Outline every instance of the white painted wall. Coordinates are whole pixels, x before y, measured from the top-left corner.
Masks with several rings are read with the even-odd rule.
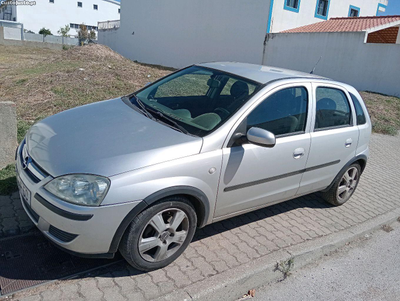
[[[172,1],[160,0],[122,0],[121,26],[118,32],[118,44],[105,44],[130,59],[146,63],[157,64],[174,67],[182,67],[190,64],[207,61],[226,60],[261,63],[262,57],[263,43],[267,27],[270,0],[254,0],[250,1],[244,0],[176,0]]]
[[[271,22],[271,28],[270,32],[279,32],[290,29],[318,22],[325,21],[325,20],[315,17],[315,15],[317,0],[300,0],[299,13],[283,9],[286,0],[274,0],[273,12]],[[386,0],[330,0],[330,3],[328,15],[328,19],[335,17],[347,17],[349,12],[350,5],[360,8],[360,16],[376,16],[378,5],[379,3],[387,5],[388,1]],[[390,0],[395,1],[397,0]]]
[[[99,30],[98,37],[98,43],[105,45],[117,45],[118,41],[118,39],[119,29],[108,29],[106,30]]]
[[[21,40],[21,33],[22,33],[20,28],[6,27],[5,26],[3,31],[4,33],[4,37],[5,39],[16,40]]]
[[[49,0],[36,0],[36,5],[31,6],[27,5],[18,5],[16,14],[17,22],[23,23],[26,30],[30,30],[36,33],[43,27],[50,29],[53,34],[57,34],[58,30],[66,25],[71,23],[78,24],[84,24],[97,27],[97,21],[116,20],[120,18],[120,14],[117,12],[120,7],[118,2],[111,0],[79,0],[83,4],[82,8],[78,7],[77,4],[78,0],[55,0],[54,3],[50,3]],[[77,32],[74,28],[68,34],[76,36]],[[94,4],[98,4],[98,10],[93,9]]]
[[[352,85],[359,90],[364,90],[387,94],[389,95],[400,96],[400,87],[399,83],[400,75],[400,45],[396,44],[364,44],[365,33],[360,32],[356,33],[350,33],[312,33],[286,34],[282,33],[274,34],[270,34],[270,39],[267,41],[264,65],[286,68],[307,72],[311,71],[313,67],[321,56],[323,56],[315,71],[316,74],[328,77]]]

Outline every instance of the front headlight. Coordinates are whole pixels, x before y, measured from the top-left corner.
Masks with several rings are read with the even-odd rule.
[[[68,175],[55,178],[44,186],[45,189],[57,197],[68,202],[80,205],[89,206],[99,206],[106,194],[110,185],[110,180],[104,177],[92,175],[78,174],[73,175]]]

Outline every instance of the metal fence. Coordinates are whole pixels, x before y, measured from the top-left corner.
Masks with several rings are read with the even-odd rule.
[[[120,20],[112,20],[108,21],[98,22],[98,30],[116,29],[118,29],[120,26]]]

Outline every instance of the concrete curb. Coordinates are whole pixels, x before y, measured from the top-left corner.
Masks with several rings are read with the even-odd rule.
[[[294,262],[294,267],[292,271],[300,268],[319,259],[324,256],[333,252],[347,244],[360,238],[373,231],[377,230],[386,224],[390,224],[397,220],[400,215],[400,208],[371,219],[365,222],[335,233],[304,242],[297,245],[290,246],[257,259],[251,262],[196,283],[175,291],[156,300],[222,300],[237,300],[250,289],[256,288],[271,282],[282,280],[282,273],[275,270],[277,262],[285,261],[292,258]]]

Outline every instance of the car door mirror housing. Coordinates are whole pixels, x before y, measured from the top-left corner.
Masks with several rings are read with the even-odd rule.
[[[273,133],[263,129],[255,127],[251,127],[247,132],[247,139],[250,143],[261,146],[265,147],[269,147],[271,148],[275,146],[276,142],[276,138],[274,134]]]

